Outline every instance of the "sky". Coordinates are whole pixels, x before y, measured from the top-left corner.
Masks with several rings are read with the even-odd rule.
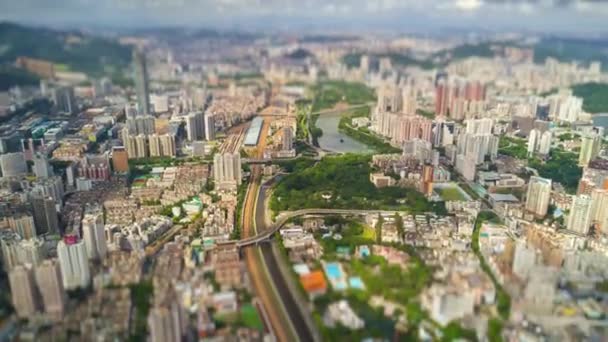
[[[608,32],[608,1],[602,0],[8,0],[0,2],[0,20],[16,21],[22,23],[68,27],[73,26],[141,27],[170,26],[213,27],[247,29],[298,29],[367,31],[372,30],[391,30],[407,32],[433,31],[455,29],[477,29],[497,31],[524,31],[586,34]]]

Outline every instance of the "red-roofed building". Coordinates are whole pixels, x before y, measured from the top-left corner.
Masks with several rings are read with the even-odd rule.
[[[323,271],[317,270],[300,276],[300,280],[302,285],[304,289],[309,295],[311,299],[317,296],[325,294],[327,290],[327,283]]]

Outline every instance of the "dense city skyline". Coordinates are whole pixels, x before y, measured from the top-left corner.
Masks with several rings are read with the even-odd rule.
[[[204,341],[492,341],[603,341],[608,334],[608,39],[601,35],[608,5],[599,1],[551,0],[362,1],[315,0],[25,1],[1,5],[0,40],[0,340],[199,342]]]

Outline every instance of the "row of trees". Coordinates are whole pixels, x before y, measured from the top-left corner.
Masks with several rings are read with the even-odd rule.
[[[574,96],[583,97],[583,109],[588,112],[593,113],[608,113],[608,84],[604,83],[595,83],[587,83],[576,85],[572,88]]]
[[[528,161],[528,166],[537,170],[541,177],[548,178],[563,185],[567,192],[571,193],[575,192],[582,174],[582,170],[578,165],[578,154],[566,151],[560,148],[551,150],[547,160],[542,160],[534,156],[529,158],[527,150],[527,142],[523,139],[512,138],[504,136],[500,138],[499,147],[499,153],[501,154]],[[575,137],[571,135],[560,135],[559,139],[569,140]]]
[[[353,116],[346,115],[341,118],[338,126],[340,131],[356,140],[361,142],[371,147],[378,153],[390,154],[391,153],[400,153],[401,149],[394,147],[387,143],[381,138],[376,136],[366,128],[359,128],[359,129],[352,127],[352,120]]]

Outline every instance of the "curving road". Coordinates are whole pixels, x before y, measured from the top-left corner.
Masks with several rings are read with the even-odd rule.
[[[271,244],[266,243],[259,245],[268,271],[275,288],[284,307],[298,340],[306,342],[318,340],[312,329],[307,322],[313,323],[303,315],[307,314],[303,312],[304,308],[297,304],[296,300],[290,291],[287,283],[291,279],[285,279],[281,271],[273,253]],[[263,235],[272,234],[275,230],[274,226],[267,230],[265,217],[266,213],[265,202],[266,204],[266,191],[269,185],[262,185],[259,190],[255,215],[255,219],[257,231]]]
[[[266,325],[278,341],[284,342],[289,342],[299,340],[296,331],[281,297],[275,284],[275,280],[269,271],[261,248],[253,246],[243,250],[252,285],[265,310],[267,319]],[[244,237],[250,237],[258,234],[258,229],[263,229],[265,224],[257,227],[256,217],[258,212],[257,203],[260,191],[260,181],[262,172],[260,165],[253,165],[251,169],[251,180],[246,195],[243,207],[242,221],[242,233]],[[261,158],[266,142],[266,134],[269,124],[265,119],[260,138],[257,149],[254,152],[254,157]]]
[[[393,214],[397,211],[369,210],[332,209],[312,208],[314,209],[305,209],[289,212],[282,213],[272,227],[265,229],[258,229],[258,234],[238,241],[237,244],[238,247],[245,247],[250,245],[254,245],[269,239],[275,233],[290,219],[299,216],[315,214],[324,215],[338,214],[345,215],[356,215],[379,214]],[[260,211],[258,207],[256,214],[256,224],[258,221],[257,215]]]
[[[279,262],[275,257],[270,243],[260,243],[268,240],[289,220],[294,217],[311,214],[329,214],[360,215],[384,213],[391,214],[396,211],[368,210],[328,209],[306,209],[285,213],[280,216],[278,220],[269,227],[266,223],[266,193],[270,186],[269,184],[263,184],[257,189],[258,191],[255,209],[255,224],[257,235],[241,240],[236,244],[240,247],[244,247],[254,245],[258,245],[262,253],[265,265],[294,331],[299,341],[316,341],[320,340],[318,333],[304,305],[299,304],[293,293],[290,290],[288,283],[291,279],[285,277],[280,269]],[[245,250],[252,250],[252,248],[248,248]],[[272,310],[279,310],[277,307]]]

